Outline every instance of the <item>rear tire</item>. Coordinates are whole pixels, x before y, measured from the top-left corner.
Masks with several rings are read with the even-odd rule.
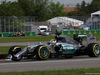
[[[100,54],[100,45],[96,43],[92,43],[88,45],[87,50],[88,56],[93,57],[98,57]]]
[[[39,60],[45,60],[49,58],[50,54],[50,52],[47,46],[41,45],[39,47],[38,45],[36,49],[35,50],[36,54],[36,58]]]

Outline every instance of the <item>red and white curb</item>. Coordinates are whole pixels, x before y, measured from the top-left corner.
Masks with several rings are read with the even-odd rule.
[[[11,59],[0,59],[0,61],[11,61]]]

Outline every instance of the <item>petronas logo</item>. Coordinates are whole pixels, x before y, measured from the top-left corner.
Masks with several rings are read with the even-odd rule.
[[[89,34],[92,34],[90,30]]]
[[[74,34],[76,34],[75,30],[73,33]]]
[[[32,32],[31,31],[30,36],[32,36]]]
[[[84,34],[86,34],[86,31],[84,31]]]
[[[79,34],[81,34],[81,31],[79,31]]]
[[[95,29],[95,35],[97,33]]]
[[[68,34],[70,34],[70,31],[68,31]]]
[[[62,30],[62,35],[64,35],[64,32]]]

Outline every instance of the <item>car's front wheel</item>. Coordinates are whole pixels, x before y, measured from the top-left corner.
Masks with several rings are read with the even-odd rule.
[[[20,58],[15,58],[14,55],[21,51],[21,47],[16,45],[17,46],[12,46],[9,50],[8,55],[12,55],[12,60],[15,61],[20,61],[22,59]]]
[[[50,52],[47,46],[41,45],[39,46],[37,46],[37,48],[35,50],[37,58],[37,59],[41,60],[45,60],[49,58],[50,54]]]

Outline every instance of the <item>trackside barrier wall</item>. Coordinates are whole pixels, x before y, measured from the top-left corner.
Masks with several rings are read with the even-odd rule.
[[[0,37],[8,37],[9,34],[14,34],[15,33],[16,35],[16,32],[9,32],[11,33],[7,32],[5,33],[0,33],[2,35]],[[35,36],[35,32],[25,32],[26,36]]]
[[[86,31],[82,30],[69,30],[67,31],[57,31],[57,33],[61,33],[63,35],[67,35],[80,34],[99,34],[100,32],[100,30],[90,30]]]

